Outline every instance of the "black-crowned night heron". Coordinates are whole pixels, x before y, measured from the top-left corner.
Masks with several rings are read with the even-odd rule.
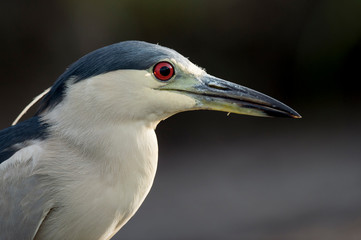
[[[90,240],[95,239],[110,239],[135,213],[151,188],[157,167],[158,146],[154,130],[159,122],[174,114],[184,111],[205,109],[259,116],[281,116],[299,118],[299,114],[287,106],[274,99],[255,91],[212,76],[175,51],[161,46],[138,41],[126,41],[99,49],[79,59],[64,72],[42,99],[40,107],[35,116],[0,132],[0,215],[0,239],[47,239],[51,240],[78,239]]]

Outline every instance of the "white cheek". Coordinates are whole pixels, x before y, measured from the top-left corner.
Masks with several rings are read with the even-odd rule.
[[[134,70],[119,70],[90,78],[74,84],[68,88],[65,99],[58,107],[60,116],[66,117],[66,115],[70,117],[75,116],[98,122],[105,121],[117,122],[127,120],[136,120],[159,121],[172,115],[178,112],[189,110],[195,106],[195,101],[190,97],[177,93],[159,90],[156,89],[166,84],[156,80],[148,71]],[[77,119],[76,122],[83,122],[83,119]]]
[[[135,118],[141,118],[155,120],[160,120],[170,116],[178,112],[191,109],[196,105],[195,100],[182,94],[171,92],[158,90],[156,89],[166,84],[154,79],[150,72],[137,70],[122,70],[106,74],[102,77],[92,79],[94,91],[100,91],[100,96],[106,105],[114,109],[114,111],[121,115],[129,114]]]
[[[151,97],[146,101],[149,101],[147,105],[144,105],[144,108],[141,110],[145,113],[154,115],[159,118],[163,119],[175,114],[176,113],[189,110],[194,109],[196,103],[194,99],[185,95],[179,93],[168,91],[155,90],[151,89],[145,90],[145,94]]]

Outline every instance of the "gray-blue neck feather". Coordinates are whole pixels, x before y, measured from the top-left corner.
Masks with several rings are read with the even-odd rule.
[[[39,117],[35,116],[25,121],[21,122],[14,126],[4,129],[0,131],[0,163],[6,160],[11,157],[14,153],[25,145],[17,146],[15,144],[26,144],[26,141],[36,140],[40,140],[45,139],[48,135],[47,128],[48,130],[49,125],[41,121]]]

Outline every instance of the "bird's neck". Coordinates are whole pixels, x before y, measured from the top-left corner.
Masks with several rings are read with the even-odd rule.
[[[83,181],[84,183],[77,185],[86,190],[88,196],[93,191],[96,196],[102,195],[102,191],[107,192],[109,201],[104,201],[107,202],[106,206],[99,206],[98,208],[105,208],[114,213],[114,219],[109,215],[109,221],[113,221],[110,226],[117,226],[112,230],[110,229],[106,230],[111,232],[116,230],[126,223],[139,207],[148,193],[152,185],[154,179],[157,166],[158,149],[156,136],[154,129],[156,123],[150,123],[138,121],[117,123],[106,122],[107,124],[86,119],[81,122],[73,121],[67,121],[63,118],[61,122],[56,122],[57,117],[53,119],[49,118],[44,118],[50,125],[51,136],[53,137],[52,151],[67,152],[67,154],[58,154],[63,157],[55,163],[59,169],[61,165],[70,164],[79,170],[76,171],[86,174],[82,174],[74,181]],[[74,189],[72,192],[83,191]],[[70,201],[76,201],[74,196]],[[83,204],[79,201],[79,205]]]
[[[157,141],[154,129],[157,123],[152,123],[141,121],[126,121],[121,123],[113,122],[98,122],[91,119],[80,121],[75,121],[71,120],[68,122],[64,119],[60,122],[50,122],[52,134],[50,134],[68,146],[66,147],[82,155],[87,160],[97,165],[99,173],[107,177],[110,174],[126,176],[132,174],[148,175],[153,178],[156,170],[158,151]]]

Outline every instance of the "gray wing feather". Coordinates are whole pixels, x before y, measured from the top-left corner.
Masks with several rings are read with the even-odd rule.
[[[11,158],[0,165],[0,239],[5,240],[11,240],[15,239],[30,240],[34,238],[39,228],[48,213],[53,206],[49,193],[42,183],[45,177],[38,174],[33,174],[32,170],[33,168],[32,158],[16,160]]]

